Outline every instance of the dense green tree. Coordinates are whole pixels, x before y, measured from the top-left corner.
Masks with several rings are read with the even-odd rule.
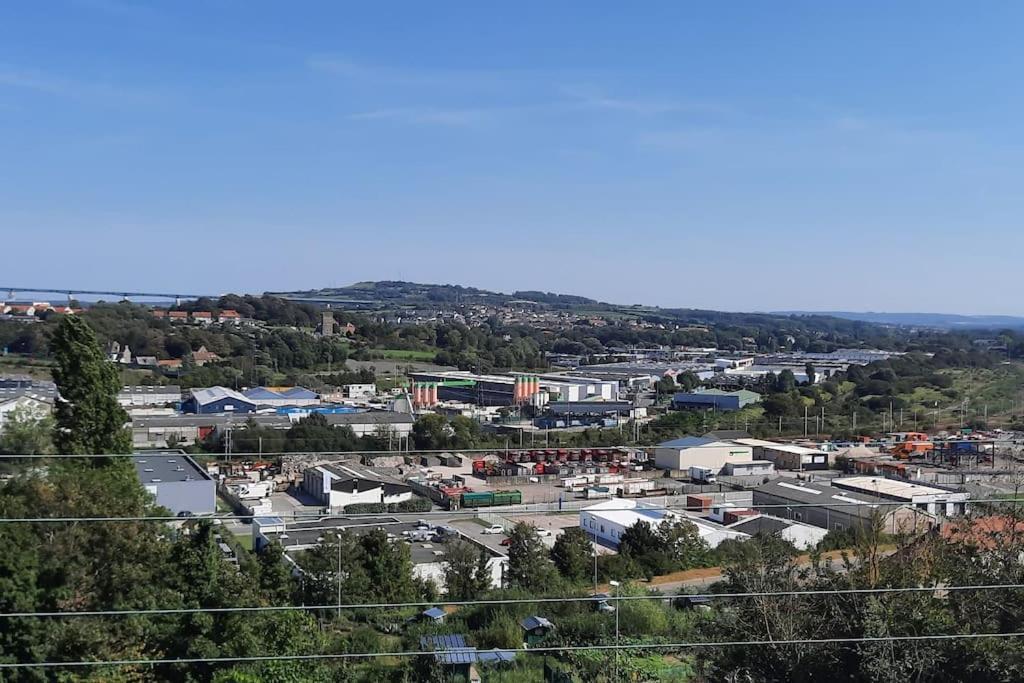
[[[582,528],[574,526],[564,529],[555,541],[554,545],[551,551],[551,559],[561,575],[570,582],[578,583],[586,580],[591,577],[594,563],[594,550],[590,538]]]
[[[444,577],[447,594],[453,600],[471,600],[477,598],[491,588],[491,572],[488,566],[490,558],[487,552],[466,541],[454,540],[447,543],[444,552]]]
[[[258,555],[258,578],[260,590],[272,604],[285,604],[294,592],[295,584],[290,569],[290,565],[285,561],[283,547],[278,543],[274,542],[263,548]]]
[[[452,430],[447,420],[442,415],[434,414],[429,414],[418,418],[414,424],[412,430],[413,441],[417,449],[426,450],[438,450],[450,447],[452,435]]]
[[[53,440],[57,450],[63,454],[106,454],[127,453],[131,452],[131,437],[126,427],[128,416],[115,399],[122,387],[117,370],[105,357],[91,328],[79,316],[63,316],[58,326],[51,344],[56,363],[53,375],[59,394],[55,407],[56,427]]]
[[[700,536],[696,526],[691,522],[677,517],[666,520],[657,527],[657,536],[661,539],[663,551],[673,560],[676,569],[688,569],[706,565],[709,559],[709,548],[707,544]]]
[[[48,454],[53,452],[53,438],[54,420],[50,415],[25,407],[20,407],[8,413],[3,420],[3,430],[0,434],[0,452],[10,454],[22,454],[27,455]]]
[[[535,527],[520,521],[513,528],[509,535],[508,558],[508,579],[510,586],[530,590],[547,590],[551,585],[556,572],[550,560],[548,551],[538,534]]]

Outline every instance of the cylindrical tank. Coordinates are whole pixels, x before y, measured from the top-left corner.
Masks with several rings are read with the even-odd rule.
[[[429,406],[435,406],[438,402],[438,386],[436,382],[430,384]]]

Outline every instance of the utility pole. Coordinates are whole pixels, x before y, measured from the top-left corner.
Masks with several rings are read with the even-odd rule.
[[[805,404],[804,417],[804,428],[803,433],[804,437],[808,437],[808,408]]]
[[[338,533],[338,581],[338,618],[341,619],[341,533]]]

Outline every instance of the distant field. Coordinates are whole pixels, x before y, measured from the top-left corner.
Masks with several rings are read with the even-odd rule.
[[[52,379],[51,369],[53,365],[52,361],[21,356],[7,355],[9,356],[0,356],[0,373],[20,375],[27,375],[36,379],[48,380]]]
[[[413,360],[428,361],[433,360],[437,353],[436,351],[401,350],[397,349],[373,349],[369,352],[375,356],[385,359],[404,360]]]

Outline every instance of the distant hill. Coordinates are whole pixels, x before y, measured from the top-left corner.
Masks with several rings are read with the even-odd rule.
[[[777,314],[786,315],[804,315],[827,316],[886,325],[892,325],[946,329],[1024,329],[1024,317],[1000,315],[969,315],[934,313],[899,313],[832,311],[778,311]]]
[[[480,303],[501,304],[517,300],[556,305],[598,305],[597,301],[585,297],[537,291],[517,291],[509,294],[452,284],[427,284],[399,281],[375,281],[371,282],[360,282],[344,287],[289,292],[269,293],[290,298],[305,298],[324,301],[333,300],[407,306],[430,304],[463,304]]]

